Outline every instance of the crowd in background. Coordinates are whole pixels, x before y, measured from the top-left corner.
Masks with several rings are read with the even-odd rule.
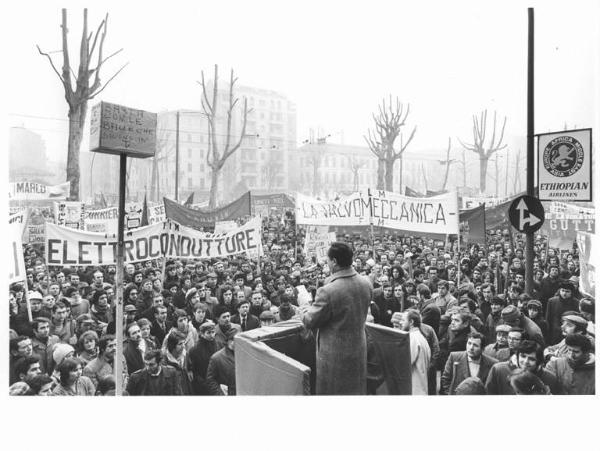
[[[263,218],[263,256],[251,260],[244,255],[210,261],[158,259],[124,266],[124,335],[123,356],[116,356],[115,317],[116,267],[47,267],[40,246],[24,246],[28,282],[10,286],[10,394],[15,395],[112,395],[115,391],[115,358],[122,360],[125,393],[131,395],[236,395],[234,336],[240,332],[300,317],[300,296],[311,300],[330,274],[327,265],[303,254],[305,229],[295,225],[292,211]],[[425,358],[413,362],[413,393],[435,395],[478,394],[594,394],[595,367],[594,352],[595,299],[580,292],[578,255],[575,249],[554,249],[539,235],[534,246],[534,288],[531,296],[525,293],[524,237],[505,230],[488,230],[487,246],[468,245],[459,250],[458,243],[377,230],[374,237],[366,227],[364,234],[337,233],[338,240],[348,242],[354,250],[354,269],[370,279],[375,289],[367,320],[411,333],[411,342],[423,344]],[[371,368],[368,377],[369,394],[376,394],[382,377]],[[26,289],[31,309],[32,322],[27,309]]]

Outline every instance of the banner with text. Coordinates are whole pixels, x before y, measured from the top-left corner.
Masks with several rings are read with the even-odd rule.
[[[581,284],[581,290],[586,294],[595,297],[595,269],[596,263],[595,259],[600,251],[600,246],[597,235],[578,231],[576,240],[578,248],[580,265],[580,272],[581,276],[580,280]]]
[[[165,198],[163,199],[164,203],[166,217],[184,226],[198,229],[202,227],[214,227],[216,221],[234,220],[251,214],[251,207],[250,192],[247,192],[235,201],[220,208],[212,210],[197,210],[185,207],[172,200]]]
[[[306,232],[304,250],[304,255],[310,257],[316,257],[318,263],[327,258],[327,252],[332,242],[336,241],[336,232],[329,232],[329,226],[308,226]]]
[[[559,214],[554,213],[546,214],[546,219],[538,234],[547,235],[549,240],[550,247],[557,247],[563,249],[571,249],[576,239],[578,232],[595,233],[595,218],[581,219],[562,219]]]
[[[286,209],[293,209],[295,205],[293,200],[286,193],[279,193],[275,194],[259,195],[252,194],[252,214],[261,214],[265,215],[269,213],[272,208],[279,210]]]
[[[85,212],[85,207],[82,202],[68,201],[63,201],[61,202],[55,202],[54,207],[56,224],[62,226],[80,230],[84,230]]]
[[[19,227],[20,231],[20,236],[22,237],[26,229],[28,221],[29,215],[29,209],[25,207],[25,209],[9,215],[9,219],[8,221],[9,225],[13,224]]]
[[[26,280],[26,273],[22,243],[22,229],[18,223],[14,223],[8,226],[9,248],[9,252],[10,254],[8,260],[9,284]]]
[[[175,223],[167,222],[159,223],[135,229],[126,233],[124,241],[124,254],[126,263],[132,263],[166,256],[172,258],[206,259],[230,256],[254,250],[261,245],[261,219],[257,217],[240,227],[225,234],[204,233]],[[48,265],[110,265],[116,263],[117,243],[116,235],[80,231],[47,223],[46,234],[46,260]]]
[[[448,234],[457,234],[459,229],[458,224],[459,217],[456,193],[450,193],[439,196],[427,198],[413,198],[386,191],[371,190],[354,193],[335,201],[321,201],[301,194],[297,194],[296,217],[297,224],[314,225],[346,226],[351,225],[369,225],[407,231],[415,231],[425,233]]]
[[[21,201],[26,200],[60,200],[68,198],[70,194],[70,181],[62,184],[51,186],[33,182],[20,181],[9,183],[9,200]]]

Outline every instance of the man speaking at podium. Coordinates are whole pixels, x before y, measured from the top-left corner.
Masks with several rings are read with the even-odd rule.
[[[325,282],[324,286],[318,289],[313,304],[302,308],[302,319],[305,326],[316,331],[316,395],[366,395],[367,349],[365,326],[368,308],[373,294],[372,284],[367,278],[359,275],[351,265],[353,261],[353,251],[347,244],[340,242],[333,242],[328,250],[327,262],[332,274]]]

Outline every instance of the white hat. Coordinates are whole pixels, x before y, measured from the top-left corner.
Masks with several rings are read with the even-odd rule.
[[[33,300],[36,299],[42,301],[43,299],[42,294],[35,290],[31,290],[28,292],[28,296],[29,300]]]

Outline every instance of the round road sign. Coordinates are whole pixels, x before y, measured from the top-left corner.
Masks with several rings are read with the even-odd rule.
[[[544,223],[545,215],[543,206],[539,199],[527,195],[523,195],[515,199],[510,206],[508,211],[510,223],[520,232],[525,233],[533,233],[540,229]]]

